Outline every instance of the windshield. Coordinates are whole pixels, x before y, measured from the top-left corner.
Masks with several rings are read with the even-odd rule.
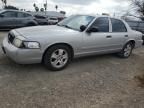
[[[81,15],[73,15],[75,16],[71,16],[65,19],[59,23],[58,24],[59,26],[63,26],[68,28],[80,31],[80,26],[83,25],[87,27],[90,23],[91,22],[93,21],[95,17],[91,16]]]

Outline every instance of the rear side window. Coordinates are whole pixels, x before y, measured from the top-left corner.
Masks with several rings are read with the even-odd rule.
[[[112,32],[127,32],[127,30],[125,24],[120,20],[111,18],[112,28]]]
[[[18,17],[20,18],[24,17],[24,13],[18,12]]]
[[[33,15],[25,13],[24,12],[24,17],[31,17]]]
[[[18,12],[17,15],[18,18],[30,17],[31,15],[26,13],[20,12]]]
[[[17,12],[8,11],[1,14],[5,16],[3,17],[17,17]]]
[[[92,27],[97,27],[98,28],[98,32],[109,32],[109,19],[106,17],[99,17],[101,18],[97,18],[95,22],[93,23]]]

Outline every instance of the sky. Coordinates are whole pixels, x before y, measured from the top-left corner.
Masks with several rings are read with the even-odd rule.
[[[74,14],[79,14],[83,13],[88,14],[95,14],[110,13],[108,14],[113,15],[115,12],[115,15],[120,15],[124,13],[128,10],[129,10],[129,6],[130,4],[128,0],[47,0],[47,1],[48,5],[48,10],[51,11],[55,11],[55,5],[58,5],[58,11],[66,11],[67,15],[68,16]],[[8,1],[8,5],[13,5],[21,9],[21,8],[24,9],[34,11],[33,4],[36,3],[36,5],[40,7],[40,8],[43,7],[43,4],[46,0],[6,0]],[[0,8],[2,7],[2,3],[0,1]]]

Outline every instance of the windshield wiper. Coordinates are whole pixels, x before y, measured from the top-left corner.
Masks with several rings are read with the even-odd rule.
[[[67,25],[66,25],[57,24],[57,26],[61,26],[69,28],[68,27]]]
[[[65,27],[70,29],[74,29],[72,28],[67,25],[62,25]]]
[[[61,26],[63,25],[57,24],[57,26]]]
[[[57,26],[60,26],[65,27],[70,29],[74,29],[73,28],[68,26],[69,25],[63,25],[57,24]]]

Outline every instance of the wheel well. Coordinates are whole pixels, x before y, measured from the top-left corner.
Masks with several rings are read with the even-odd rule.
[[[135,45],[135,41],[133,40],[131,40],[128,42],[132,43],[134,49]]]
[[[52,47],[58,45],[62,45],[67,46],[70,50],[72,55],[71,56],[72,60],[74,56],[74,51],[72,46],[66,43],[57,43],[55,44],[54,44],[50,46],[45,50],[42,58],[42,63],[43,61],[43,59],[46,52]]]

